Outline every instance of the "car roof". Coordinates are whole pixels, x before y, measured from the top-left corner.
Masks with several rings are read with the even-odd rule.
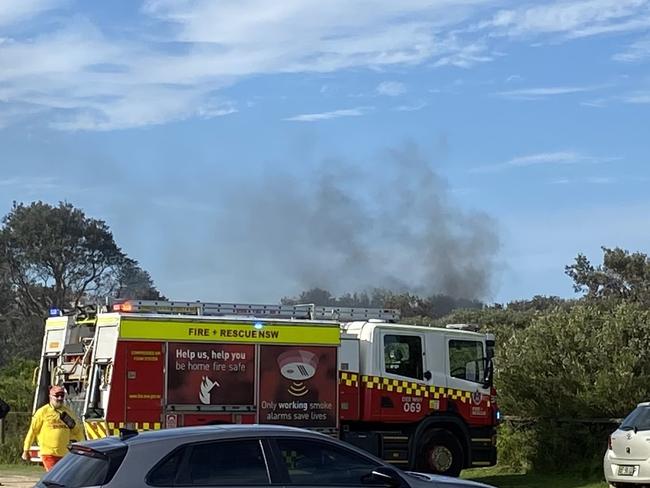
[[[324,434],[294,427],[274,425],[244,424],[226,424],[222,425],[211,425],[184,427],[146,431],[131,435],[127,434],[120,437],[113,437],[83,442],[88,446],[98,450],[105,450],[117,447],[117,444],[125,443],[129,445],[134,445],[182,439],[196,441],[212,439],[226,439],[248,437],[285,435],[314,437],[319,438],[331,438]]]

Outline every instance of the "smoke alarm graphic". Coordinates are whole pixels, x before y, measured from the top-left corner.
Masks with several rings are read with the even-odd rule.
[[[313,377],[316,372],[318,364],[318,357],[314,354],[308,351],[300,350],[295,351],[288,351],[280,355],[277,360],[282,376],[293,381],[287,392],[294,396],[303,396],[310,390],[304,385],[303,381],[307,380]]]

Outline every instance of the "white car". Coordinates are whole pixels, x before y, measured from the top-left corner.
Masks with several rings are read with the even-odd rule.
[[[619,428],[610,435],[608,445],[603,464],[605,478],[611,487],[650,486],[650,401],[638,405],[623,421]]]

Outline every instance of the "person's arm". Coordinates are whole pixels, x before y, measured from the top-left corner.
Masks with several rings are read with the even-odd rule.
[[[29,451],[39,433],[42,426],[42,419],[38,411],[37,411],[31,421],[30,426],[24,441],[23,448],[22,459],[29,460]]]

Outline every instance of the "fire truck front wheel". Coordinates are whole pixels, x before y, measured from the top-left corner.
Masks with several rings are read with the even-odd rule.
[[[449,432],[445,430],[437,430],[431,437],[427,443],[423,446],[418,459],[418,468],[432,473],[455,477],[459,476],[463,466],[463,450],[458,440]]]

